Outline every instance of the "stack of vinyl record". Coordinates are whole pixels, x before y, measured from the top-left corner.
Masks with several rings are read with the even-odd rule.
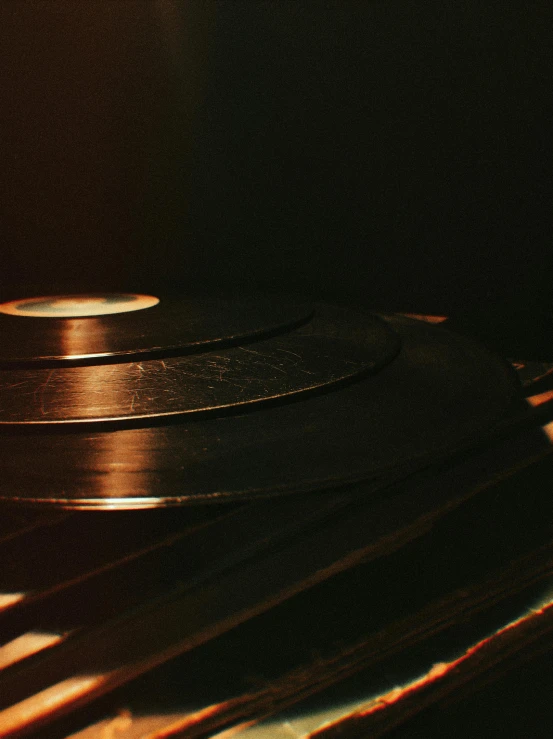
[[[425,324],[393,316],[384,318],[331,307],[276,299],[175,301],[137,295],[33,298],[5,304],[0,309],[0,424],[4,432],[1,456],[0,498],[69,507],[149,507],[219,499],[232,500],[328,488],[396,476],[399,469],[416,468],[473,442],[507,414],[517,391],[511,367],[471,341]]]
[[[538,633],[549,634],[551,619],[546,591],[553,561],[549,543],[549,500],[536,480],[522,500],[530,476],[550,474],[547,391],[529,407],[512,366],[470,339],[423,321],[273,297],[174,300],[141,294],[34,297],[0,305],[0,496],[4,510],[0,543],[4,572],[0,582],[0,736],[103,737],[211,736],[226,731],[256,737],[320,732],[321,736],[380,735],[511,655],[531,651]],[[522,516],[533,526],[531,536],[518,534]],[[525,614],[532,603],[539,618]],[[506,629],[515,618],[521,629]]]

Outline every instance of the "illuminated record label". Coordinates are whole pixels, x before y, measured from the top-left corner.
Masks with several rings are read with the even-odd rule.
[[[12,301],[0,304],[0,312],[8,315],[41,318],[77,318],[108,315],[132,312],[152,307],[159,303],[159,299],[153,296],[139,294],[111,293],[109,294],[74,295],[48,296],[31,298]]]

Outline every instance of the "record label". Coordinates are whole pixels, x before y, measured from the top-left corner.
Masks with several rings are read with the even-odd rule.
[[[16,300],[0,304],[0,313],[16,316],[39,318],[75,318],[110,315],[131,312],[152,307],[159,303],[159,298],[150,295],[109,293],[107,294],[73,295],[48,296]]]

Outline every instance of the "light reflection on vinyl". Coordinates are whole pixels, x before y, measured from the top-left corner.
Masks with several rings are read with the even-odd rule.
[[[516,380],[508,364],[466,338],[426,324],[399,317],[380,319],[346,310],[317,306],[315,319],[300,328],[280,336],[226,349],[170,360],[39,370],[45,374],[37,385],[34,370],[0,370],[12,384],[0,398],[0,411],[16,420],[0,426],[0,500],[81,509],[117,509],[173,506],[198,502],[227,501],[331,489],[347,484],[370,483],[371,489],[398,474],[405,474],[471,445],[508,414],[517,395]],[[142,414],[129,425],[111,415],[109,423],[93,413],[107,410]],[[179,413],[187,403],[191,413],[167,418],[162,415],[174,402]],[[218,410],[212,404],[227,402],[234,404]],[[80,381],[65,388],[71,377]],[[348,382],[338,381],[350,372]]]
[[[193,353],[217,346],[227,346],[285,332],[309,320],[313,310],[311,304],[293,300],[261,296],[241,299],[215,298],[176,298],[118,293],[105,295],[61,296],[24,299],[0,304],[0,366],[58,366],[105,361],[128,361],[134,358],[163,357]]]
[[[57,366],[45,368],[0,369],[0,424],[39,425],[104,422],[168,417],[218,411],[236,411],[250,405],[282,400],[353,380],[360,375],[374,371],[393,359],[399,349],[399,340],[382,321],[369,316],[358,319],[352,317],[340,329],[337,320],[316,315],[308,326],[277,336],[252,343],[184,356],[79,366]],[[72,349],[82,352],[87,348],[73,337]]]

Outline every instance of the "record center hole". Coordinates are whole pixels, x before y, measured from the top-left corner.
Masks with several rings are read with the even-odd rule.
[[[150,295],[119,293],[47,296],[16,300],[0,304],[0,313],[17,316],[45,318],[76,318],[109,315],[141,310],[155,306],[160,302],[158,298]]]

